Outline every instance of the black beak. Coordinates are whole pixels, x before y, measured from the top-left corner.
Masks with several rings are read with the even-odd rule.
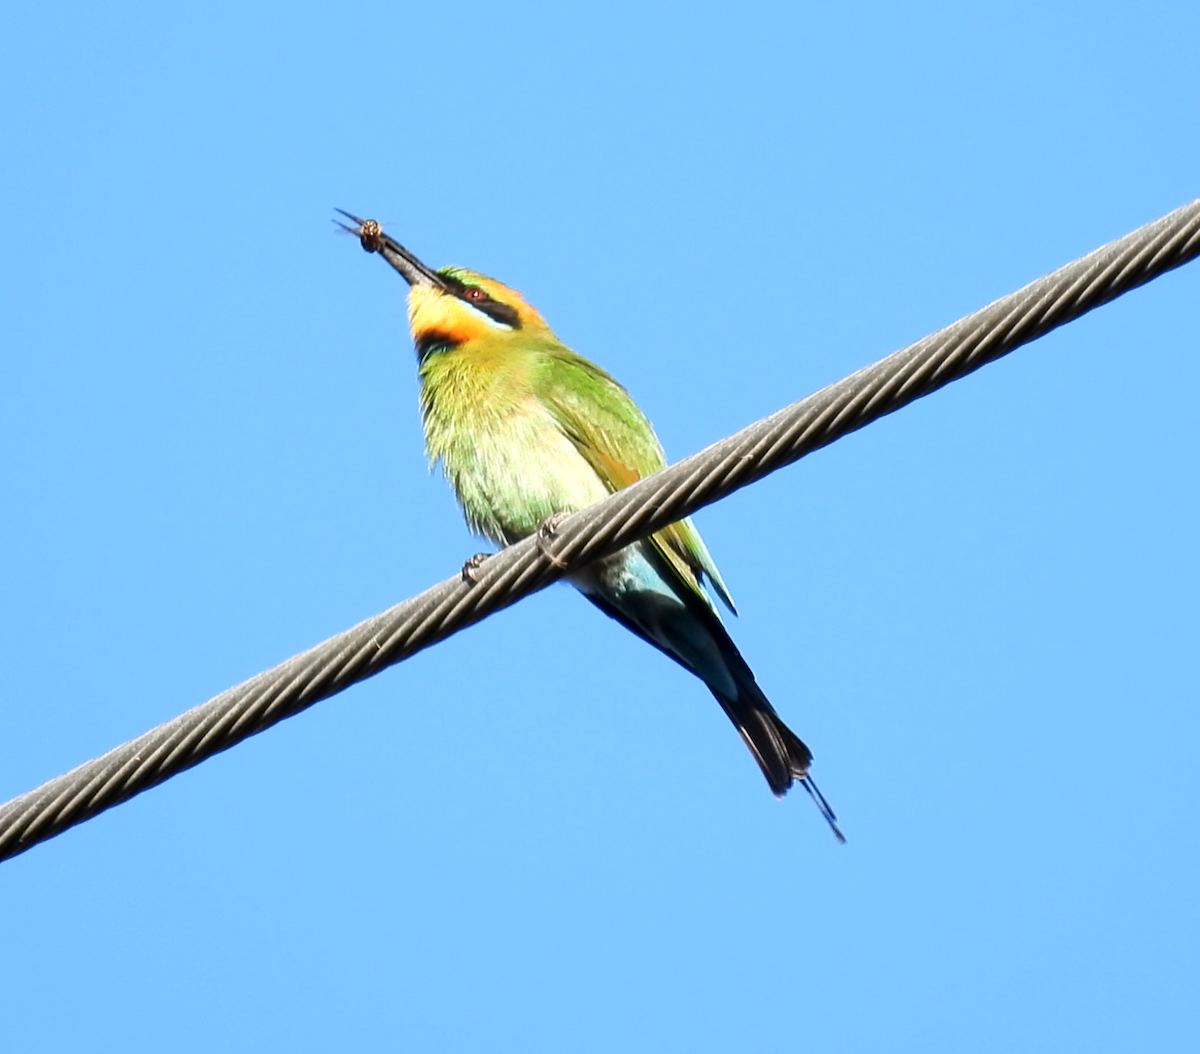
[[[444,277],[421,262],[414,255],[385,233],[378,221],[370,219],[364,220],[344,210],[335,209],[358,226],[352,227],[337,220],[333,221],[341,228],[357,236],[364,251],[378,253],[412,285],[429,285],[450,292],[450,285]]]

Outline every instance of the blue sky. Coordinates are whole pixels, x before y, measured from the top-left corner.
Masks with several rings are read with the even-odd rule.
[[[802,795],[778,803],[704,687],[558,586],[0,868],[5,917],[0,1003],[13,1051],[121,1050],[724,1051],[772,1045],[842,1051],[1187,1050],[1200,1025],[1197,657],[1196,473],[1200,269],[1187,267],[700,514],[699,525],[741,608],[732,632],[777,707],[816,752],[816,773],[850,840],[839,848]],[[691,452],[1199,195],[1200,13],[1193,4],[629,5],[208,4],[12,4],[0,42],[2,443],[0,799],[18,794],[451,574],[478,548],[422,452],[402,281],[329,224],[335,205],[373,217],[428,262],[477,268],[523,290],[567,342],[628,385],[674,458]]]

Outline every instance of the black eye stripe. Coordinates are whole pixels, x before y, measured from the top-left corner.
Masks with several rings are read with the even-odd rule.
[[[520,328],[521,324],[519,316],[516,310],[510,306],[491,299],[487,298],[480,300],[467,300],[466,302],[486,314],[495,321],[515,329]]]
[[[522,328],[519,315],[515,309],[492,298],[486,291],[477,286],[470,286],[453,276],[442,273],[440,277],[444,280],[450,292],[469,305],[482,312],[495,321],[514,329]],[[472,299],[466,294],[473,290],[483,295],[477,299]]]

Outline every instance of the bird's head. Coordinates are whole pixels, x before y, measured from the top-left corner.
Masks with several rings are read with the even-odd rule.
[[[476,341],[501,340],[519,333],[526,339],[549,333],[548,327],[538,312],[518,292],[495,280],[462,268],[431,269],[383,231],[376,221],[364,220],[345,214],[357,224],[357,228],[345,228],[359,236],[364,249],[381,255],[409,282],[408,311],[410,328],[418,355],[421,359],[433,352],[462,347]]]
[[[465,269],[450,267],[434,272],[437,280],[412,282],[408,297],[408,312],[410,328],[418,354],[421,358],[435,350],[457,348],[477,341],[501,339],[520,333],[525,338],[547,327],[539,313],[523,299],[520,293],[493,279]]]

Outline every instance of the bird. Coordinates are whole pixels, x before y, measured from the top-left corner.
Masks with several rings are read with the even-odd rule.
[[[470,529],[503,548],[544,529],[558,517],[584,508],[666,466],[666,455],[651,425],[624,387],[604,370],[565,345],[523,295],[493,278],[457,266],[433,270],[381,229],[380,224],[337,209],[354,227],[335,219],[335,224],[358,237],[364,250],[379,253],[408,282],[408,321],[417,358],[422,422],[430,464],[439,463],[458,500]],[[838,840],[845,841],[834,813],[810,776],[813,754],[776,712],[723,624],[706,586],[736,615],[733,599],[695,526],[685,518],[569,576],[569,581],[595,606],[699,678],[707,686],[750,749],[774,795],[783,797],[795,781],[805,788]]]

